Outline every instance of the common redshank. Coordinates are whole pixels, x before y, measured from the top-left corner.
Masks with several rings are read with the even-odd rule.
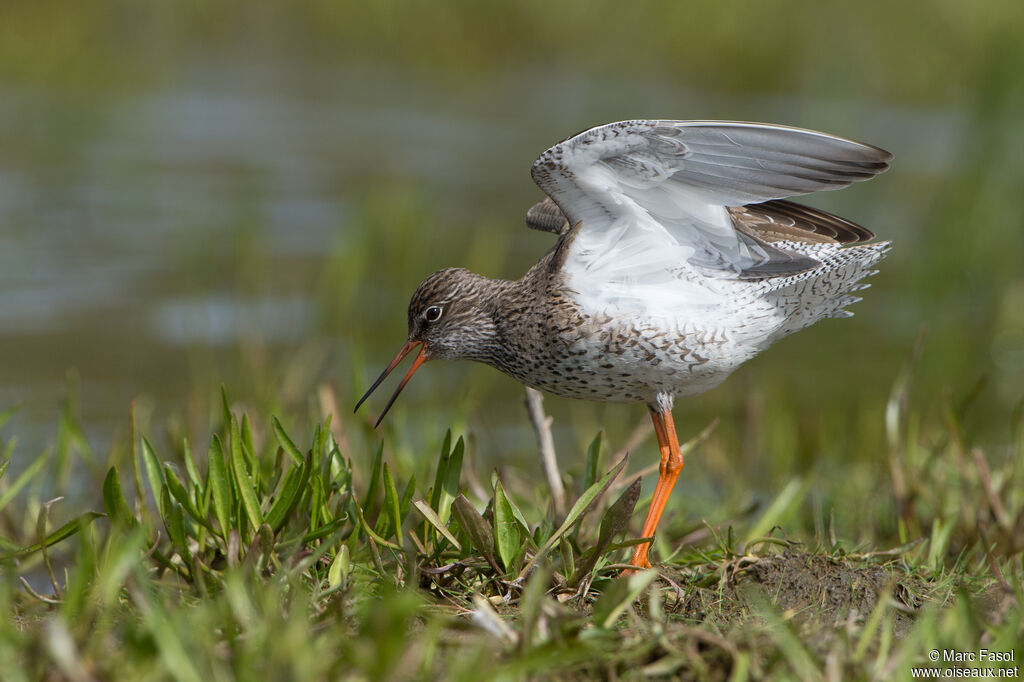
[[[889,242],[862,243],[875,237],[869,230],[824,211],[783,200],[790,196],[841,188],[885,171],[892,154],[876,147],[819,132],[769,124],[717,121],[634,120],[608,124],[582,132],[548,149],[532,164],[532,178],[548,197],[527,211],[527,226],[558,234],[557,243],[519,281],[493,280],[461,268],[440,269],[420,283],[408,306],[408,340],[356,406],[356,410],[407,355],[418,348],[414,361],[382,412],[378,425],[413,374],[428,359],[471,359],[491,365],[526,385],[563,397],[600,401],[643,403],[648,407],[660,448],[660,473],[640,537],[652,537],[684,462],[671,413],[675,397],[700,394],[720,384],[733,370],[777,340],[824,318],[851,316],[845,308],[859,299],[851,293],[869,286],[859,282],[886,253]],[[649,542],[635,548],[631,565],[647,567]]]

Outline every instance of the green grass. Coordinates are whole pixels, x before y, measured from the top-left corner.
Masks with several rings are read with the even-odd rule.
[[[327,419],[299,438],[273,417],[252,418],[222,397],[218,428],[204,448],[184,440],[162,453],[133,428],[126,447],[113,447],[106,466],[96,465],[84,510],[42,496],[76,461],[74,409],[61,417],[56,451],[39,456],[15,479],[0,478],[0,601],[7,616],[0,623],[0,666],[7,679],[370,679],[677,678],[711,679],[816,678],[907,678],[932,649],[1018,651],[1023,630],[1021,549],[1024,545],[1024,436],[1019,413],[1007,457],[990,457],[966,438],[962,424],[969,406],[951,407],[935,422],[908,403],[909,373],[897,380],[885,419],[889,436],[888,475],[875,470],[873,491],[856,466],[844,482],[846,506],[887,505],[898,516],[890,526],[861,527],[871,540],[854,544],[838,536],[833,512],[808,503],[809,487],[801,478],[779,488],[775,499],[752,510],[716,509],[721,522],[692,524],[684,537],[671,522],[655,542],[656,570],[620,576],[648,498],[626,460],[605,461],[600,434],[589,447],[568,514],[556,516],[543,489],[475,475],[464,439],[447,434],[437,450],[413,452],[414,463],[381,445],[355,457],[338,447],[367,426]],[[0,477],[15,454],[13,437],[4,444]],[[717,432],[690,457],[715,449]],[[428,475],[398,475],[426,464]]]
[[[254,339],[237,349],[194,349],[180,365],[123,357],[98,339],[81,357],[108,357],[145,395],[108,450],[91,445],[72,390],[45,453],[18,446],[18,412],[0,411],[0,679],[574,679],[658,677],[692,679],[907,679],[932,649],[1023,651],[1024,439],[1021,399],[1024,290],[1019,242],[1021,166],[1013,151],[1024,96],[1021,2],[838,5],[804,0],[781,7],[690,3],[524,2],[490,5],[454,0],[416,6],[307,1],[285,4],[171,3],[131,12],[125,3],[20,3],[0,26],[0,79],[11,86],[13,123],[3,143],[16,175],[54,184],[4,229],[36,232],[36,206],[63,206],[126,96],[176,92],[225,58],[283,74],[265,82],[297,99],[330,102],[338,83],[365,74],[370,111],[392,99],[372,96],[378,76],[421,87],[470,121],[529,132],[534,148],[486,167],[492,182],[428,186],[396,160],[330,177],[327,196],[343,203],[334,247],[314,262],[280,263],[263,233],[269,222],[252,208],[274,200],[272,191],[220,196],[232,221],[230,256],[219,260],[201,225],[170,254],[183,291],[294,292],[315,301],[317,325],[300,345],[277,349]],[[614,467],[642,409],[550,400],[562,470],[578,515],[558,516],[532,455],[515,385],[489,368],[431,367],[411,386],[379,432],[347,411],[368,379],[363,362],[387,360],[405,337],[403,305],[419,278],[444,265],[464,265],[489,276],[518,277],[551,243],[522,229],[520,215],[538,197],[524,170],[542,146],[591,123],[647,115],[766,119],[852,134],[869,126],[897,156],[892,172],[872,184],[821,198],[825,208],[865,223],[896,245],[853,320],[823,323],[777,345],[716,390],[676,408],[679,434],[697,435],[716,417],[718,429],[690,455],[652,550],[658,572],[619,578],[650,497],[651,473],[638,491],[633,478],[656,460],[653,443],[641,441],[618,476]],[[112,176],[147,218],[165,210],[150,194],[146,159]],[[9,367],[30,357],[49,368],[68,356],[64,337],[26,340],[2,356]],[[911,128],[937,118],[963,120],[926,155]],[[402,109],[448,120],[447,110],[415,90]],[[339,132],[324,139],[321,163],[332,168],[352,141]],[[899,367],[923,322],[932,328],[928,344],[903,375]],[[225,186],[248,188],[262,170],[220,169]],[[186,384],[197,394],[169,401],[166,385]],[[99,223],[107,216],[90,203],[82,214]],[[232,402],[216,394],[222,380],[232,386]],[[105,325],[87,312],[86,328]],[[316,386],[326,376],[340,389]]]

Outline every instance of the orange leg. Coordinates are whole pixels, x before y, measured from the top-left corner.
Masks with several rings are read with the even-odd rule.
[[[643,528],[641,537],[653,537],[670,494],[683,467],[683,459],[675,429],[671,411],[659,412],[652,410],[651,415],[660,450],[661,461],[659,471],[659,477]],[[636,546],[631,562],[636,568],[647,568],[649,564],[647,556],[651,543],[645,543]]]

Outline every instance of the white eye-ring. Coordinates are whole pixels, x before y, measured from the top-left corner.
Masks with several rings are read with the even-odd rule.
[[[429,306],[424,313],[424,319],[429,322],[434,322],[438,320],[442,315],[442,308],[438,306]]]

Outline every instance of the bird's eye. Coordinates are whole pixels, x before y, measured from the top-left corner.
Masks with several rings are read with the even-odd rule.
[[[432,322],[436,321],[441,318],[442,312],[442,308],[438,306],[431,306],[426,309],[424,315],[425,321]]]

